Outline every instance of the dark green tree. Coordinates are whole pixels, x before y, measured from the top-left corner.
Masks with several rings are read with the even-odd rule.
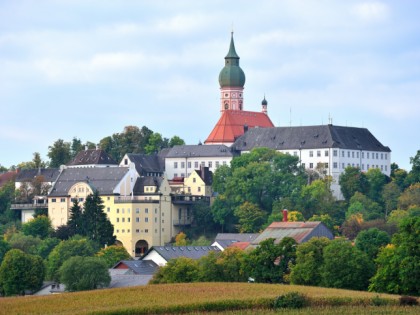
[[[11,249],[10,245],[5,241],[2,239],[0,239],[0,265],[2,261],[4,257],[5,253]]]
[[[384,174],[382,173],[380,169],[376,168],[371,168],[366,172],[366,176],[368,184],[368,191],[367,195],[371,200],[377,202],[377,203],[381,203],[383,202],[382,197],[382,192],[384,188],[385,185],[389,182],[389,178]]]
[[[49,162],[50,167],[55,168],[57,168],[68,163],[71,159],[71,154],[70,143],[63,140],[61,139],[57,139],[52,146],[49,146],[49,150],[48,154],[47,154],[50,159],[50,164]]]
[[[299,204],[302,213],[307,219],[315,214],[328,214],[332,212],[334,208],[335,199],[329,187],[329,182],[325,180],[315,180],[309,185],[303,187]]]
[[[390,212],[397,209],[398,201],[399,196],[401,195],[401,191],[399,187],[394,180],[384,186],[382,192],[382,198],[384,202],[385,212],[385,214],[386,218]]]
[[[420,183],[420,151],[419,149],[414,157],[410,157],[410,164],[412,164],[412,168],[408,175],[406,179],[406,183],[409,185],[417,183]]]
[[[258,208],[258,206],[249,202],[245,202],[235,209],[234,213],[239,220],[239,226],[238,228],[241,233],[249,233],[258,232],[261,228],[263,224],[266,221],[267,213]]]
[[[95,192],[87,197],[84,204],[84,211],[82,217],[82,222],[83,222],[81,234],[88,237],[93,241],[102,246],[115,244],[116,239],[114,235],[114,229],[105,212],[103,203],[98,191],[96,190]]]
[[[322,276],[322,285],[328,287],[357,290],[365,290],[368,288],[369,280],[374,273],[374,263],[368,258],[367,254],[354,247],[350,242],[342,239],[338,239],[330,242],[324,249],[323,257],[324,261],[321,272]]]
[[[111,280],[106,263],[105,261],[98,257],[84,257],[76,256],[70,258],[63,263],[59,270],[60,278],[60,282],[66,285],[66,291],[74,291],[93,290],[99,288],[104,288],[109,286]]]
[[[204,200],[201,200],[193,203],[192,207],[193,219],[192,230],[194,235],[205,235],[210,232],[216,231],[216,227],[211,210],[210,203]]]
[[[70,231],[70,235],[72,236],[76,234],[82,235],[84,231],[82,230],[84,225],[83,219],[84,221],[82,209],[79,204],[77,198],[74,198],[72,207],[70,209],[70,214],[69,219],[67,223],[67,225]]]
[[[58,271],[62,264],[71,257],[78,256],[85,257],[89,256],[93,256],[97,251],[97,250],[92,242],[86,239],[75,237],[71,239],[66,241],[61,241],[50,253],[46,262],[47,270],[47,277],[52,280],[59,281],[59,275]]]
[[[352,196],[357,192],[364,194],[368,191],[368,182],[366,176],[359,168],[355,167],[348,166],[345,170],[340,176],[339,181],[340,187],[344,197],[348,202]]]
[[[131,260],[131,257],[127,251],[123,246],[113,245],[112,245],[101,249],[96,255],[98,257],[104,260],[108,268],[112,267],[120,261],[123,260]]]
[[[39,243],[36,249],[37,251],[37,255],[38,255],[44,259],[48,259],[47,258],[50,253],[60,242],[61,241],[57,238],[45,238]]]
[[[355,240],[355,244],[357,248],[366,253],[371,260],[375,259],[381,247],[383,247],[390,243],[391,239],[387,233],[376,228],[369,228],[371,229],[361,231],[357,236]]]
[[[71,159],[73,159],[79,152],[84,150],[84,148],[82,142],[79,138],[73,137],[71,144],[71,148],[70,146],[71,152]]]
[[[0,267],[0,287],[5,296],[18,295],[25,295],[25,291],[28,290],[33,292],[41,288],[44,278],[45,272],[45,268],[41,257],[27,254],[18,249],[12,249],[7,252]]]
[[[185,145],[185,141],[181,138],[180,137],[175,135],[175,136],[172,137],[169,141],[169,147],[171,147],[171,148],[175,146],[176,145]]]
[[[26,235],[20,232],[16,233],[14,233],[10,238],[8,242],[13,249],[19,249],[28,254],[32,254],[33,255],[37,254],[37,249],[41,242],[41,240],[39,237],[35,237],[31,235]]]
[[[145,150],[146,154],[151,154],[159,152],[161,149],[169,146],[167,138],[163,138],[161,134],[159,133],[152,133],[149,138],[148,141],[147,145],[145,146]]]
[[[169,260],[167,264],[163,267],[159,268],[158,272],[153,276],[151,283],[155,284],[162,283],[185,283],[194,282],[198,281],[198,277],[199,271],[198,261],[190,258],[182,257],[177,258]]]
[[[320,286],[322,282],[322,276],[321,272],[324,261],[323,255],[325,247],[330,243],[330,240],[324,237],[322,238],[313,238],[307,242],[299,245],[296,252],[296,264],[292,268],[290,278],[292,284],[308,285],[313,286]]]
[[[349,207],[346,213],[346,217],[347,219],[351,216],[358,213],[362,214],[364,220],[372,220],[380,218],[384,218],[384,214],[383,209],[379,204],[373,201],[369,198],[360,192],[356,192],[350,199]]]
[[[373,291],[393,293],[399,294],[420,295],[420,270],[420,217],[408,217],[402,220],[399,229],[399,233],[395,234],[392,239],[392,244],[387,246],[380,251],[376,260],[377,266],[377,270],[375,275],[372,279],[369,289]]]
[[[0,187],[0,224],[2,223],[4,224],[8,222],[13,218],[13,214],[11,209],[10,208],[12,201],[14,201],[15,193],[15,184],[13,180],[12,180],[8,182],[4,185],[5,186]]]
[[[39,216],[35,218],[22,225],[22,232],[26,235],[30,235],[44,239],[48,237],[52,234],[53,230],[52,226],[51,221],[47,216]]]
[[[212,281],[235,282],[243,282],[247,281],[247,277],[242,269],[244,264],[245,257],[246,255],[244,251],[236,247],[228,247],[219,255],[216,261],[217,270],[218,270],[221,277]]]

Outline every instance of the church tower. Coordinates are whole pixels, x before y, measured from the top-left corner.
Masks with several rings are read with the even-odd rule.
[[[219,81],[221,93],[221,112],[224,112],[226,110],[236,110],[243,111],[243,92],[245,81],[245,75],[243,71],[239,65],[239,57],[236,52],[233,37],[233,33],[232,31],[230,45],[228,53],[225,58],[225,66],[221,71],[219,75]]]

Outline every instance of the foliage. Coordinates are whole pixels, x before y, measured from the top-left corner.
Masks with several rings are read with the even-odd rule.
[[[175,135],[175,136],[172,137],[169,141],[169,147],[171,147],[171,148],[175,146],[176,145],[185,145],[185,141],[181,138],[180,137]]]
[[[397,209],[398,201],[399,196],[401,195],[401,191],[399,187],[394,180],[384,186],[382,192],[382,198],[384,202],[385,210],[385,217],[394,210]]]
[[[416,297],[408,296],[401,296],[399,300],[399,304],[402,305],[414,306],[419,304],[418,299]]]
[[[24,295],[26,290],[35,291],[39,289],[42,285],[45,273],[45,268],[41,257],[27,254],[18,249],[13,249],[7,252],[0,266],[0,287],[5,296],[16,295]]]
[[[68,228],[69,230],[69,234],[72,236],[77,234],[81,234],[85,231],[82,230],[84,226],[82,209],[76,197],[75,199],[74,197],[72,207],[70,208],[70,212],[69,219],[67,223]]]
[[[352,215],[359,213],[362,215],[365,220],[370,220],[379,218],[384,216],[382,211],[383,211],[380,205],[369,198],[360,192],[356,192],[350,199],[350,204],[348,209],[346,213],[346,218],[348,218]]]
[[[175,240],[175,245],[178,246],[186,246],[187,244],[187,240],[188,242],[186,234],[182,232],[180,232],[176,235]]]
[[[10,206],[12,202],[14,199],[15,189],[15,185],[13,180],[11,180],[1,187],[0,188],[0,223],[5,223],[9,221],[11,217],[7,214],[10,214]]]
[[[330,190],[328,181],[324,180],[315,180],[309,185],[303,187],[299,204],[305,217],[310,217],[316,214],[323,214],[330,213],[334,207],[334,203],[335,199],[332,194],[331,190]]]
[[[38,250],[37,249],[41,242],[41,240],[39,237],[35,237],[31,235],[24,235],[23,233],[19,232],[14,234],[13,234],[8,241],[11,247],[15,249],[19,249],[28,254],[33,254],[33,255],[37,254]]]
[[[192,226],[190,230],[194,235],[198,235],[203,234],[205,235],[210,232],[215,232],[216,230],[215,222],[214,222],[209,202],[203,200],[193,202],[192,207],[193,219]]]
[[[173,283],[192,282],[197,281],[198,277],[198,261],[194,260],[190,258],[182,257],[177,258],[169,260],[165,266],[159,268],[158,272],[153,276],[151,283],[157,284],[158,283]]]
[[[22,225],[22,231],[25,235],[29,235],[43,239],[47,238],[48,237],[52,234],[53,230],[52,228],[51,221],[47,216],[39,216]]]
[[[0,237],[0,265],[2,261],[4,257],[4,256],[11,248],[9,244],[10,243],[8,243],[2,239]]]
[[[93,241],[102,246],[107,245],[111,245],[115,244],[116,239],[114,235],[114,228],[109,219],[104,211],[104,207],[103,202],[96,189],[94,193],[87,196],[84,205],[84,211],[82,217],[81,235],[87,236]]]
[[[60,242],[61,241],[57,238],[48,238],[41,240],[41,241],[37,247],[37,255],[38,255],[44,259],[46,259],[50,253]]]
[[[418,280],[420,276],[420,217],[409,217],[401,221],[399,232],[392,237],[392,245],[383,248],[379,253],[376,262],[378,266],[377,271],[371,282],[369,289],[373,291],[407,294],[420,295],[420,284]]]
[[[339,179],[339,183],[344,197],[348,202],[352,196],[357,192],[359,192],[363,194],[367,192],[368,188],[368,182],[366,176],[360,169],[356,167],[352,167],[348,166],[340,176]]]
[[[59,270],[60,282],[66,285],[66,291],[73,291],[92,290],[94,289],[108,287],[111,280],[106,263],[105,261],[98,257],[84,257],[76,256],[70,258],[63,263]]]
[[[326,214],[317,215],[315,214],[311,218],[310,217],[308,221],[313,222],[319,221],[323,223],[332,233],[336,232],[334,225],[334,223],[330,215]]]
[[[330,240],[324,237],[322,238],[313,238],[307,242],[299,245],[296,252],[296,264],[292,266],[291,276],[290,274],[291,283],[296,284],[319,286],[322,282],[322,278],[321,271],[324,260],[323,259],[323,255],[325,247],[330,243]]]
[[[367,230],[361,231],[357,236],[355,240],[355,244],[357,248],[364,252],[368,255],[371,260],[375,259],[381,247],[385,246],[390,242],[390,238],[387,233],[376,228],[372,228]]]
[[[296,249],[296,243],[294,239],[286,237],[279,244],[275,244],[272,238],[262,241],[257,248],[252,251],[245,257],[243,270],[246,275],[255,279],[255,282],[276,283],[284,282],[283,276],[288,272],[289,263],[294,262]]]
[[[50,253],[46,262],[47,270],[47,278],[58,282],[59,276],[58,271],[62,264],[71,257],[76,256],[81,256],[83,257],[92,256],[95,254],[96,250],[91,241],[81,238],[76,238],[76,237],[66,241],[61,241]]]
[[[412,184],[416,183],[420,183],[420,151],[419,149],[414,157],[410,157],[410,164],[412,164],[412,168],[408,175],[406,179],[406,181],[409,185]]]
[[[276,298],[273,304],[274,309],[275,308],[294,308],[294,309],[298,308],[302,308],[308,305],[309,304],[306,296],[303,294],[299,292],[289,292],[287,293],[282,295]]]
[[[50,164],[49,162],[50,167],[55,168],[57,168],[68,163],[71,159],[71,156],[70,143],[65,141],[61,139],[56,140],[53,145],[48,147],[49,151],[47,155],[50,159]]]
[[[414,184],[407,188],[400,196],[398,200],[398,203],[399,209],[406,210],[411,207],[414,206],[420,206],[420,182],[415,184]]]
[[[369,199],[375,202],[380,203],[382,202],[382,192],[384,188],[385,185],[389,182],[389,178],[384,174],[383,174],[381,170],[377,168],[371,168],[366,172],[366,176],[368,184],[367,197],[368,195]]]
[[[265,221],[266,217],[266,213],[263,211],[256,205],[252,203],[245,201],[244,203],[235,209],[234,214],[238,217],[239,221],[239,228],[238,228],[241,233],[249,233],[258,232],[261,228],[262,225]]]
[[[374,264],[368,257],[366,254],[355,247],[349,242],[342,239],[338,239],[330,242],[324,249],[323,257],[324,261],[321,272],[322,276],[322,285],[328,287],[352,289],[353,290],[366,290],[368,286],[370,277],[374,274]]]
[[[301,221],[299,222],[305,221],[305,219],[302,213],[298,211],[288,211],[287,216],[288,221],[293,222],[294,222]]]
[[[350,216],[343,224],[341,228],[342,235],[352,240],[356,237],[361,230],[362,229],[361,225],[363,222],[363,217],[360,212]]]
[[[220,271],[221,276],[219,281],[228,282],[243,282],[247,280],[247,278],[242,269],[243,263],[244,265],[244,260],[246,255],[244,251],[236,247],[228,247],[219,255],[216,261],[216,265]]]
[[[107,247],[100,250],[95,256],[99,257],[104,260],[108,268],[112,267],[120,261],[123,260],[131,260],[131,257],[127,251],[123,246],[113,245],[109,246],[107,246]]]

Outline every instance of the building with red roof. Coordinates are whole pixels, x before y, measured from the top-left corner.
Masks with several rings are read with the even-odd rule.
[[[239,57],[236,52],[232,33],[230,45],[228,53],[225,59],[225,65],[219,75],[219,81],[221,93],[221,100],[220,104],[221,112],[221,117],[206,140],[204,144],[217,144],[232,145],[236,139],[245,133],[249,128],[261,128],[274,127],[267,113],[267,102],[264,96],[262,103],[262,112],[243,111],[243,92],[245,81],[245,75],[239,64]]]

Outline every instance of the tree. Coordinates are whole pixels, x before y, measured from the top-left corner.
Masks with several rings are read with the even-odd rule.
[[[76,156],[79,152],[84,150],[81,140],[75,137],[73,137],[71,144],[70,150],[71,152],[71,157],[72,159],[76,157]]]
[[[169,147],[171,147],[171,148],[175,146],[176,145],[185,145],[185,141],[178,136],[177,137],[176,135],[172,137],[169,141]]]
[[[0,287],[5,296],[16,295],[25,295],[25,291],[28,290],[33,292],[40,289],[42,285],[45,273],[45,268],[41,257],[27,254],[18,249],[13,249],[7,252],[0,266]]]
[[[98,257],[84,257],[76,256],[70,258],[63,263],[59,270],[60,280],[66,287],[66,291],[72,291],[93,290],[99,288],[104,288],[109,286],[111,280],[106,263],[105,261]]]
[[[368,258],[367,254],[354,247],[351,243],[343,239],[338,239],[330,242],[324,249],[323,257],[324,261],[321,272],[322,276],[322,285],[328,287],[357,290],[366,290],[370,279],[374,273],[374,263]]]
[[[355,240],[355,244],[357,248],[366,253],[371,260],[375,259],[381,247],[385,246],[390,242],[390,238],[387,233],[376,228],[370,228],[370,229],[362,231],[358,234]]]
[[[403,219],[399,227],[399,232],[394,235],[392,239],[392,244],[384,248],[380,251],[376,260],[377,266],[377,271],[371,282],[369,290],[374,291],[393,293],[399,294],[420,295],[420,270],[420,217],[409,217]]]
[[[361,230],[361,225],[363,222],[363,218],[362,214],[358,212],[358,213],[351,215],[343,224],[341,228],[341,231],[343,235],[351,240],[353,240],[358,234]]]
[[[4,257],[8,250],[9,251],[11,249],[10,245],[5,241],[2,239],[0,239],[0,266],[1,264],[1,263]]]
[[[169,260],[165,266],[159,268],[158,272],[152,277],[151,283],[157,284],[160,283],[186,283],[198,281],[198,261],[190,258],[182,257]]]
[[[364,194],[368,191],[368,182],[365,174],[361,172],[360,168],[352,167],[348,166],[340,176],[339,179],[339,183],[344,197],[347,201],[357,192]]]
[[[105,212],[103,211],[104,207],[103,202],[97,190],[92,194],[88,195],[85,201],[84,206],[84,211],[82,217],[83,226],[81,230],[82,232],[81,234],[88,237],[93,241],[97,243],[102,246],[107,245],[111,245],[115,244],[116,239],[114,235],[114,229]]]
[[[389,178],[381,172],[381,170],[377,168],[371,168],[366,172],[366,176],[368,184],[368,191],[367,196],[373,201],[380,203],[382,202],[382,192],[384,188],[385,185],[389,182]]]
[[[110,245],[112,246],[107,246],[107,247],[100,250],[95,256],[99,257],[104,260],[108,268],[112,267],[120,261],[123,260],[131,260],[131,256],[128,253],[126,249],[122,246],[114,245]]]
[[[51,223],[51,220],[46,216],[39,216],[36,218],[32,219],[26,223],[25,222],[22,226],[22,232],[26,235],[30,235],[44,239],[48,237],[52,234],[53,230]]]
[[[15,233],[10,237],[9,242],[10,246],[15,249],[19,249],[28,254],[33,254],[33,255],[37,254],[38,248],[41,242],[41,240],[39,237],[35,237],[31,235],[24,235],[23,233],[19,232]]]
[[[175,245],[178,246],[186,246],[187,244],[187,237],[185,233],[181,232],[180,232],[176,235],[175,240]]]
[[[284,282],[283,277],[288,270],[287,269],[290,262],[293,262],[294,257],[295,257],[296,243],[293,239],[286,237],[279,244],[275,244],[272,238],[262,241],[257,248],[252,251],[245,257],[243,270],[245,275],[248,277],[252,277],[256,282],[271,283],[280,283]]]
[[[247,281],[247,278],[243,272],[242,267],[244,263],[245,255],[244,251],[236,247],[228,247],[219,255],[216,261],[216,266],[218,267],[219,273],[221,277],[212,281],[235,282],[242,282]]]
[[[64,142],[64,140],[60,139],[56,140],[53,145],[48,147],[49,149],[48,156],[50,159],[50,167],[57,168],[68,163],[71,159],[70,143],[68,142]]]
[[[55,281],[59,281],[59,275],[58,271],[62,264],[71,257],[78,256],[86,257],[89,256],[93,256],[97,251],[92,242],[86,239],[76,237],[66,241],[61,241],[51,252],[48,256],[46,263],[47,269],[47,278]]]
[[[329,187],[329,183],[324,180],[315,180],[309,185],[303,187],[299,204],[303,214],[306,217],[310,217],[315,214],[326,214],[331,212],[334,207],[334,202],[335,200]]]
[[[401,191],[399,187],[395,182],[396,181],[392,181],[384,186],[382,192],[382,198],[384,202],[385,208],[385,216],[386,218],[390,212],[396,209],[397,209],[398,201],[399,196],[401,195]]]
[[[399,209],[406,210],[412,206],[420,206],[420,183],[416,183],[407,188],[400,196],[398,200],[398,203]]]
[[[308,221],[312,222],[317,221],[321,221],[326,227],[330,229],[333,233],[336,232],[336,229],[334,225],[334,222],[330,216],[331,215],[325,214],[321,214],[323,215],[313,215]]]
[[[304,285],[317,286],[321,285],[322,279],[321,271],[324,262],[323,257],[324,249],[331,241],[327,238],[323,237],[321,238],[313,238],[307,242],[299,245],[296,252],[296,263],[297,264],[293,265],[290,277],[292,284],[299,284]]]
[[[145,150],[146,154],[151,154],[159,152],[162,148],[168,147],[168,139],[164,139],[160,133],[152,133],[149,138],[148,141],[147,145],[145,146]]]
[[[84,221],[82,209],[79,204],[77,198],[74,198],[72,207],[70,209],[70,215],[67,224],[68,227],[71,235],[79,234],[82,235],[84,231],[82,229],[84,225],[83,224],[83,219]]]
[[[0,223],[6,223],[10,220],[11,212],[10,208],[11,204],[14,199],[15,195],[15,184],[13,180],[9,180],[4,186],[0,187]]]
[[[42,240],[37,247],[37,255],[38,255],[44,259],[48,259],[47,258],[50,253],[60,242],[61,241],[57,238],[46,238]]]
[[[414,157],[410,157],[410,164],[412,164],[412,168],[408,175],[406,180],[408,184],[420,183],[420,151],[419,149]]]
[[[380,218],[384,218],[383,210],[379,204],[373,201],[369,198],[360,192],[356,192],[350,199],[350,204],[348,209],[346,213],[346,218],[348,218],[352,215],[359,213],[361,214],[365,220],[371,220]]]
[[[265,222],[266,216],[265,212],[258,208],[258,206],[249,202],[245,202],[237,208],[234,212],[239,219],[239,231],[242,233],[249,233],[258,232],[261,228],[262,224]]]

